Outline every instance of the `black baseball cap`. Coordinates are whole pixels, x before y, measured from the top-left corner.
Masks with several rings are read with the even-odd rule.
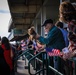
[[[45,26],[49,23],[52,23],[53,25],[53,20],[52,19],[49,19],[45,20],[44,24],[41,26]]]

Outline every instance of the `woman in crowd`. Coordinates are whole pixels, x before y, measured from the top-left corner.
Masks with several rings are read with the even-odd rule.
[[[2,72],[4,71],[5,74],[1,74],[1,75],[5,75],[6,74],[6,75],[10,75],[13,69],[13,52],[12,51],[11,45],[10,45],[9,40],[6,37],[4,37],[1,39],[1,47],[2,47],[3,54],[6,64],[5,66],[4,65],[1,65],[4,66],[3,68],[4,70]],[[4,68],[5,68],[5,69]],[[1,71],[1,70],[0,71]],[[6,73],[5,72],[6,72]]]
[[[0,39],[0,75],[10,75],[10,72],[9,67],[5,60],[4,55],[4,51],[1,46],[1,37]],[[3,71],[4,71],[4,72],[3,73]]]
[[[73,5],[69,2],[65,1],[66,2],[62,2],[60,5],[59,9],[59,13],[60,17],[59,15],[59,20],[68,24],[69,30],[75,32],[76,19],[76,11]]]
[[[61,22],[64,22],[68,24],[69,33],[68,36],[69,42],[68,51],[69,49],[68,53],[66,50],[65,53],[63,53],[63,59],[66,60],[70,58],[75,56],[76,54],[76,47],[75,49],[76,45],[75,47],[76,43],[76,39],[75,41],[76,35],[76,11],[75,7],[69,2],[65,1],[61,3],[59,7],[59,16],[60,14],[59,19]],[[70,61],[66,61],[65,64],[68,64],[65,66],[69,68],[66,69],[66,73],[68,73],[65,75],[73,75],[73,69],[72,64],[74,64]]]
[[[65,1],[66,2],[62,2],[60,5],[59,10],[59,16],[60,14],[59,20],[63,22],[66,22],[68,24],[69,32],[71,32],[76,35],[76,11],[73,5],[69,2]],[[69,45],[71,43],[69,40]],[[68,56],[71,57],[71,54]],[[71,36],[73,35],[67,34]],[[74,54],[76,53],[71,52]],[[73,41],[73,38],[72,39]],[[75,51],[74,50],[74,52],[75,52]],[[67,57],[66,56],[66,58],[67,58]]]

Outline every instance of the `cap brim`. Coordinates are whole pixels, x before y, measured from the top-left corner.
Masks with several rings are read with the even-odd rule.
[[[43,24],[42,27],[46,26],[46,24]]]

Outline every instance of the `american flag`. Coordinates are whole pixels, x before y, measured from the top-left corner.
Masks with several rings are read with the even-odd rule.
[[[59,56],[60,54],[60,50],[58,49],[50,48],[46,48],[46,51],[49,56]]]

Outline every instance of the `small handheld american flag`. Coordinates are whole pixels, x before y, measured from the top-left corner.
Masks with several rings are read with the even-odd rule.
[[[46,48],[46,51],[49,56],[60,56],[60,50],[58,49],[50,48]]]

